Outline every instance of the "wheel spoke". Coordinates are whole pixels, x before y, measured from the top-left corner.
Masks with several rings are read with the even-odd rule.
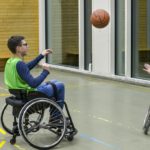
[[[43,148],[50,148],[55,146],[61,141],[64,136],[66,129],[66,120],[61,108],[60,107],[60,106],[53,101],[52,101],[48,99],[34,99],[28,104],[24,107],[20,114],[19,123],[19,127],[20,131],[23,136],[24,139],[32,146],[36,148],[42,149]],[[28,114],[29,118],[28,116],[28,120],[25,124],[25,119],[24,119]],[[25,126],[26,123],[26,128]]]

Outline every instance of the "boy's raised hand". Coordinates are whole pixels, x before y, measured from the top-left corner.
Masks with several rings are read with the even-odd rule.
[[[52,53],[52,49],[46,49],[44,50],[40,53],[44,56],[48,55],[48,54]]]
[[[146,63],[145,62],[143,70],[150,74],[150,65]]]

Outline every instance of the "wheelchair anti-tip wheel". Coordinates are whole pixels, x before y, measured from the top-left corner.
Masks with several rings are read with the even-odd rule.
[[[66,129],[66,119],[62,110],[59,105],[52,100],[45,98],[36,98],[27,103],[22,109],[19,116],[19,124],[18,122],[19,131],[20,133],[27,143],[28,143],[33,147],[39,149],[48,149],[53,147],[57,145],[62,139],[65,133]],[[39,118],[39,114],[42,110],[42,116],[41,118],[41,114]]]
[[[147,135],[149,130],[150,124],[150,105],[149,108],[146,114],[144,121],[143,130],[144,130],[144,134],[146,134]]]

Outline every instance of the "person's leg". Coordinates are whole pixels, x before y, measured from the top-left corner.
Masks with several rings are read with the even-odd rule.
[[[55,91],[57,89],[56,93],[57,91],[57,100],[56,101],[59,106],[63,109],[64,102],[65,88],[63,83],[59,81],[55,80],[51,80],[50,82],[54,84],[55,84],[56,88]],[[54,119],[50,119],[54,121],[52,122],[57,122],[58,121],[59,122],[61,117],[62,117],[58,111],[54,109],[52,109],[51,112],[51,117]]]
[[[56,85],[57,91],[57,101],[60,103],[61,109],[63,106],[65,94],[65,88],[63,83],[59,81],[55,80],[51,80],[50,82],[54,83]],[[38,88],[37,86],[37,90],[49,96],[50,97],[54,96],[54,90],[52,86],[49,82],[41,84]]]
[[[55,83],[59,81],[55,79],[54,79],[49,81],[53,83]]]
[[[56,80],[53,80],[49,81],[56,85],[57,91],[57,101],[56,101],[61,108],[63,109],[64,102],[65,88],[63,83]],[[52,86],[49,82],[45,83],[44,83],[37,88],[37,90],[44,93],[50,97],[53,97],[54,95],[54,90]],[[52,118],[51,119],[53,118],[55,121],[58,120],[59,116],[60,116],[59,111],[58,113],[55,109],[51,108],[50,109],[50,113]]]
[[[39,91],[45,94],[49,97],[52,97],[54,95],[54,91],[52,85],[47,83],[45,83],[41,84],[41,85],[37,87],[37,91]]]
[[[60,106],[62,109],[63,107],[65,96],[65,87],[63,83],[59,81],[55,80],[51,80],[51,82],[55,84],[57,89],[57,102]]]
[[[47,82],[42,84],[36,89],[39,91],[45,94],[49,97],[54,97],[54,90],[52,86],[49,82]],[[55,121],[58,120],[58,119],[60,115],[61,114],[57,111],[59,110],[57,110],[52,106],[51,105],[49,109],[50,115],[49,121],[53,122],[57,122]]]

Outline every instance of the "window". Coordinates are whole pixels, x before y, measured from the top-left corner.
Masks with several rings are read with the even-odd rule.
[[[124,0],[116,0],[115,3],[115,74],[118,75],[122,76],[125,75],[125,4]]]
[[[79,63],[78,59],[79,55],[78,40],[78,0],[47,0],[46,3],[46,21],[47,19],[46,28],[47,38],[46,36],[47,41],[46,46],[47,44],[47,48],[52,48],[54,52],[53,53],[51,57],[52,58],[48,58],[48,61],[53,64],[57,65],[70,66],[78,67]]]
[[[145,0],[139,1],[132,0],[132,9],[131,7],[132,13],[132,77],[141,78],[145,78],[143,79],[150,78],[150,75],[143,71],[143,64],[150,61],[150,2],[149,0]]]

